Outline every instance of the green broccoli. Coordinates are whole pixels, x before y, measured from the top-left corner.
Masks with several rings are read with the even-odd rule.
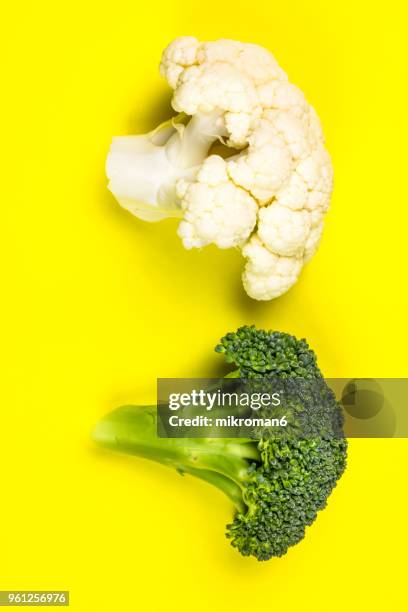
[[[224,354],[228,363],[233,363],[238,368],[228,376],[241,378],[248,383],[264,385],[273,378],[289,381],[293,379],[309,380],[318,384],[319,394],[303,390],[299,400],[293,402],[292,415],[301,415],[316,408],[325,431],[334,435],[314,435],[303,438],[294,432],[279,436],[271,430],[255,429],[254,439],[190,438],[158,438],[157,433],[157,407],[122,407],[103,418],[96,427],[94,437],[100,444],[121,451],[151,459],[207,481],[223,491],[235,505],[236,511],[232,524],[227,525],[227,536],[242,555],[252,555],[261,561],[284,555],[289,547],[299,542],[305,536],[305,528],[315,520],[318,511],[325,507],[327,499],[346,467],[347,442],[341,434],[341,415],[334,395],[327,386],[317,365],[315,355],[306,342],[285,333],[261,331],[252,326],[242,328],[225,336],[215,350]]]

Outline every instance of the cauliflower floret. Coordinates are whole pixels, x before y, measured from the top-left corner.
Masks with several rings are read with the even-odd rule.
[[[274,254],[266,248],[257,234],[254,234],[242,250],[243,256],[247,258],[247,261],[243,275],[243,283],[248,295],[254,299],[261,300],[270,300],[286,292],[290,287],[296,283],[303,264],[302,258],[296,257],[284,257]]]
[[[333,176],[330,158],[324,146],[324,139],[319,119],[299,88],[291,84],[271,53],[258,45],[224,39],[202,43],[193,37],[186,36],[175,39],[163,52],[160,71],[173,89],[172,106],[180,115],[147,135],[115,139],[107,162],[108,185],[122,206],[143,220],[156,221],[169,216],[181,218],[178,233],[186,248],[201,247],[212,243],[221,248],[239,247],[247,261],[243,278],[244,287],[251,297],[262,300],[271,299],[287,291],[296,281],[303,265],[316,251],[322,232],[324,215],[328,208],[333,184]],[[211,155],[211,147],[218,140],[231,149],[231,155]]]
[[[183,112],[192,115],[198,112],[210,113],[219,108],[236,113],[247,112],[257,107],[258,101],[256,89],[253,82],[239,71],[238,67],[222,62],[212,64],[187,67],[179,79],[179,85],[174,94],[172,104],[176,111]]]
[[[195,59],[187,66],[177,61],[177,38],[164,52],[161,63],[161,72],[175,90],[172,103],[175,110],[189,114],[214,112],[217,108],[223,111],[229,134],[226,140],[229,145],[235,147],[243,147],[247,143],[247,139],[256,119],[263,112],[256,86],[270,77],[283,79],[287,77],[270,53],[261,47],[224,39],[212,42],[198,43],[198,48],[194,44],[194,52],[190,55]],[[180,44],[183,50],[182,56],[185,57],[185,38],[181,37]],[[177,74],[177,88],[172,83],[174,74]]]
[[[306,183],[308,190],[308,197],[305,203],[306,210],[313,210],[320,207],[325,212],[329,205],[333,184],[333,172],[330,157],[326,149],[320,144],[307,158],[300,162],[296,170],[299,175]]]
[[[282,81],[274,79],[262,84],[258,88],[258,93],[262,106],[267,109],[290,110],[293,115],[297,117],[302,118],[309,108],[304,95],[298,87],[286,81]]]
[[[255,108],[252,113],[247,113],[241,112],[237,113],[233,112],[228,112],[224,114],[225,125],[228,135],[227,141],[228,145],[239,149],[245,147],[248,142],[248,135],[251,130],[256,124],[258,119],[261,114],[261,109],[257,109]]]
[[[299,117],[290,110],[266,110],[263,115],[264,119],[271,124],[273,131],[278,134],[284,142],[290,153],[294,161],[296,161],[307,156],[313,150],[309,138],[309,128],[308,113],[304,114],[303,117]]]
[[[308,212],[301,210],[294,210],[275,204],[269,206],[259,210],[258,232],[259,236],[268,249],[274,253],[283,256],[301,256],[303,252],[311,227],[311,223]]]
[[[177,87],[179,78],[186,67],[193,65],[196,61],[197,52],[200,46],[199,42],[195,37],[185,36],[176,39],[169,44],[163,53],[160,68],[160,72],[167,80],[170,86],[174,89]]]
[[[281,190],[276,194],[276,204],[295,210],[302,210],[307,202],[309,195],[307,185],[300,175],[295,172],[291,174],[291,175],[289,180]]]
[[[293,164],[290,152],[283,141],[267,122],[261,122],[253,132],[249,139],[250,146],[244,153],[228,163],[228,171],[234,182],[248,190],[262,205],[270,200],[286,184],[290,177]]]
[[[177,186],[177,191],[184,214],[184,220],[179,224],[178,234],[181,238],[185,248],[202,247],[212,243],[223,249],[241,245],[247,240],[255,225],[257,216],[257,204],[250,195],[230,182],[227,174],[225,162],[221,157],[214,155],[207,158],[197,175],[196,181],[192,182],[180,180]]]

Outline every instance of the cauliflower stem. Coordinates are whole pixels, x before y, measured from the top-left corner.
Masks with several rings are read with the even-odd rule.
[[[212,144],[221,136],[219,113],[205,114],[197,114],[188,121],[186,125],[182,122],[184,118],[182,114],[164,123],[150,133],[144,135],[117,137],[113,140],[107,163],[107,173],[110,178],[109,188],[115,195],[119,203],[133,214],[144,220],[153,222],[168,217],[183,217],[180,207],[176,205],[175,185],[179,179],[189,179],[195,176],[199,167],[204,161]]]

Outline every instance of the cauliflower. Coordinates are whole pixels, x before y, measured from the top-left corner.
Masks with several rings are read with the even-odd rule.
[[[297,280],[303,265],[314,255],[321,237],[324,215],[328,208],[332,189],[332,168],[317,115],[298,88],[290,83],[271,53],[259,46],[225,39],[212,42],[200,42],[194,37],[179,37],[164,50],[159,70],[174,91],[172,105],[179,114],[148,134],[114,138],[107,160],[108,187],[121,205],[142,220],[156,221],[169,217],[181,218],[178,234],[187,250],[213,244],[222,249],[239,247],[246,260],[242,283],[249,296],[258,300],[273,299],[286,292]]]

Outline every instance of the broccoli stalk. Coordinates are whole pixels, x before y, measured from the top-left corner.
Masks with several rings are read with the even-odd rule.
[[[319,510],[323,509],[332,490],[345,469],[346,461],[347,443],[343,437],[337,435],[326,437],[315,436],[300,440],[299,435],[277,436],[268,431],[257,431],[256,439],[162,438],[157,437],[157,407],[124,406],[104,417],[98,424],[94,432],[94,439],[103,446],[149,459],[174,468],[180,473],[193,475],[213,485],[225,493],[235,506],[236,512],[233,522],[227,526],[227,536],[242,555],[253,555],[260,561],[285,554],[288,548],[301,540],[305,533],[305,527],[313,522]],[[316,404],[316,397],[305,394],[303,407],[306,413],[318,407],[327,427],[332,427],[338,407],[333,395],[322,378],[315,356],[305,341],[280,332],[266,332],[250,327],[242,327],[235,333],[226,335],[216,348],[217,352],[224,353],[228,362],[239,367],[230,375],[265,381],[269,376],[317,380],[322,390],[323,411]]]
[[[104,417],[97,425],[94,431],[94,438],[103,446],[152,460],[174,468],[181,474],[191,474],[214,485],[229,497],[239,511],[245,511],[245,505],[242,498],[244,487],[249,481],[248,471],[252,461],[261,462],[261,457],[256,445],[249,440],[239,439],[232,440],[216,438],[212,439],[200,438],[189,439],[175,438],[161,438],[157,436],[157,413],[156,406],[124,406]]]

